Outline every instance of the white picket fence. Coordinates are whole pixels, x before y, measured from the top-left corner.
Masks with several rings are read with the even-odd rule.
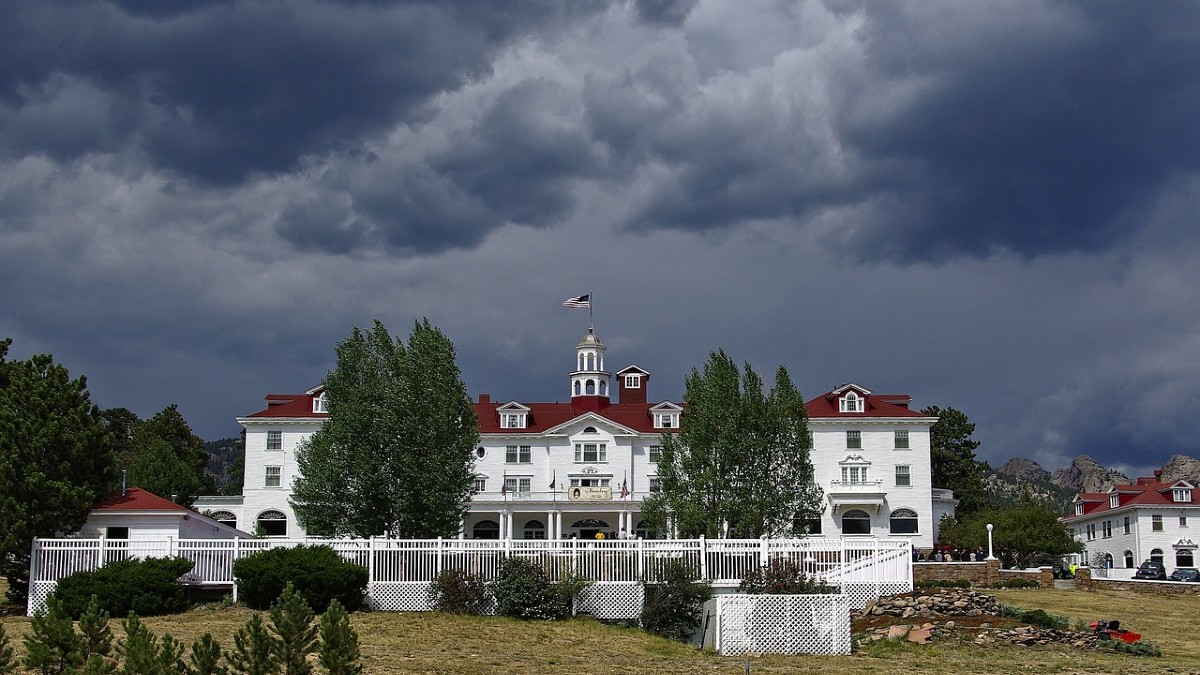
[[[673,559],[690,564],[717,588],[736,587],[747,573],[778,557],[792,560],[810,576],[840,587],[850,607],[862,608],[879,596],[912,591],[911,548],[906,540],[805,538],[801,539],[715,540],[508,540],[278,539],[180,540],[168,538],[156,540],[36,539],[33,545],[28,613],[42,607],[57,580],[79,571],[92,570],[112,561],[134,558],[177,556],[191,560],[195,566],[185,579],[192,584],[229,587],[236,597],[233,561],[263,550],[300,545],[328,545],[349,561],[368,569],[368,605],[386,611],[427,611],[430,584],[442,570],[460,569],[491,581],[503,557],[518,556],[540,563],[555,581],[568,572],[594,581],[580,599],[579,609],[602,618],[634,618],[640,613],[644,583],[657,581],[664,564]]]

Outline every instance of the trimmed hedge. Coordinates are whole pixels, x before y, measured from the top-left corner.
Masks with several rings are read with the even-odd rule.
[[[333,549],[327,546],[302,546],[291,548],[279,548],[263,551],[238,560],[234,563],[233,570],[238,587],[239,599],[252,608],[267,609],[283,592],[290,581],[296,590],[314,610],[323,612],[334,598],[348,611],[356,611],[362,607],[368,581],[368,572],[366,568],[343,560]]]
[[[127,616],[131,610],[140,616],[155,616],[178,613],[187,609],[189,605],[186,588],[179,581],[179,577],[191,570],[194,563],[183,558],[148,558],[141,560],[127,560],[110,563],[92,572],[78,572],[58,581],[54,592],[67,615],[77,617],[84,613],[92,596],[96,596],[101,610],[113,616]]]

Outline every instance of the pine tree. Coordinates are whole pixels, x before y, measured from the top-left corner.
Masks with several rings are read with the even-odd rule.
[[[109,613],[100,609],[97,596],[93,595],[79,621],[79,628],[83,638],[83,653],[89,660],[93,656],[107,657],[111,654],[113,642],[113,635],[109,623]]]
[[[220,665],[221,653],[220,646],[210,633],[205,633],[201,638],[193,643],[190,660],[183,668],[184,675],[226,675],[227,671],[224,667]]]
[[[942,408],[931,406],[922,410],[922,414],[939,419],[930,429],[932,486],[953,490],[958,503],[956,513],[960,516],[966,516],[991,507],[984,477],[988,467],[986,463],[977,460],[974,452],[981,444],[970,437],[975,427],[966,414],[953,408]]]
[[[266,629],[261,614],[256,613],[244,627],[239,629],[234,636],[234,651],[226,653],[226,659],[230,666],[229,671],[235,675],[272,675],[278,672],[279,664],[276,655],[277,651],[274,645],[275,640]]]
[[[174,675],[184,672],[186,667],[183,659],[184,645],[173,638],[170,634],[166,633],[161,637],[157,661],[160,674],[165,675]]]
[[[92,654],[85,663],[81,670],[79,671],[80,675],[113,675],[118,672],[117,664],[110,658],[96,654]]]
[[[37,611],[31,621],[29,634],[25,636],[24,641],[26,652],[23,662],[26,667],[43,675],[59,675],[75,668],[84,662],[83,654],[84,640],[74,630],[72,620],[62,608],[59,600],[52,594],[47,599],[45,608]]]
[[[277,639],[274,644],[276,649],[276,656],[283,669],[283,675],[310,675],[312,668],[306,657],[313,652],[317,634],[317,628],[313,623],[314,615],[310,607],[300,594],[296,593],[293,584],[289,582],[284,591],[268,612]]]
[[[318,662],[328,671],[329,675],[360,675],[363,671],[359,664],[360,654],[357,635],[352,626],[347,613],[337,600],[333,600],[327,610],[322,616],[320,622],[320,642],[318,650]]]
[[[161,671],[160,653],[157,636],[142,625],[138,616],[131,611],[126,619],[121,622],[126,637],[117,644],[116,650],[123,660],[123,665],[120,671],[121,675],[159,675]]]
[[[0,624],[0,675],[6,675],[15,671],[16,665],[13,649],[10,645],[10,641],[5,631],[3,624]]]
[[[455,361],[454,346],[442,332],[425,321],[416,324],[407,342],[393,338],[379,320],[368,332],[355,327],[350,337],[337,344],[337,367],[326,376],[323,387],[331,410],[323,426],[296,451],[300,475],[293,485],[292,503],[300,521],[310,533],[367,537],[385,533],[404,538],[430,538],[457,533],[473,488],[473,452],[479,438],[473,407]]]

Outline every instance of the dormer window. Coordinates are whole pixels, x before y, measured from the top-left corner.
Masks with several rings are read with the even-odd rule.
[[[854,413],[863,412],[863,399],[852,390],[840,399],[840,412],[847,413]]]
[[[656,413],[654,424],[655,428],[666,429],[671,429],[678,428],[679,424],[679,417],[677,413]]]
[[[313,413],[328,413],[328,399],[323,391],[321,394],[313,399]]]
[[[1110,508],[1117,508],[1119,505],[1119,493],[1112,493],[1110,496]]]
[[[1185,488],[1174,488],[1172,491],[1173,497],[1173,501],[1177,503],[1190,503],[1192,500],[1191,489]]]
[[[1079,516],[1083,515],[1084,511],[1084,506],[1081,502],[1075,505],[1075,516]]]
[[[624,378],[624,386],[628,389],[635,389],[640,388],[641,375],[625,375]]]
[[[501,428],[512,429],[522,429],[526,428],[526,413],[517,413],[501,413]]]

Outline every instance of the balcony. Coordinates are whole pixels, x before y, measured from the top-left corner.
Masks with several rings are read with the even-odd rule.
[[[620,488],[602,487],[569,487],[551,491],[547,490],[533,491],[511,490],[501,493],[498,489],[472,494],[471,503],[477,505],[485,504],[524,503],[529,502],[575,504],[598,504],[618,502],[640,502],[651,493],[644,491],[632,492],[623,499],[620,495]]]
[[[853,481],[847,481],[835,480],[830,482],[826,494],[833,513],[837,513],[840,508],[855,507],[873,507],[877,513],[884,506],[887,493],[883,486],[883,480]]]

